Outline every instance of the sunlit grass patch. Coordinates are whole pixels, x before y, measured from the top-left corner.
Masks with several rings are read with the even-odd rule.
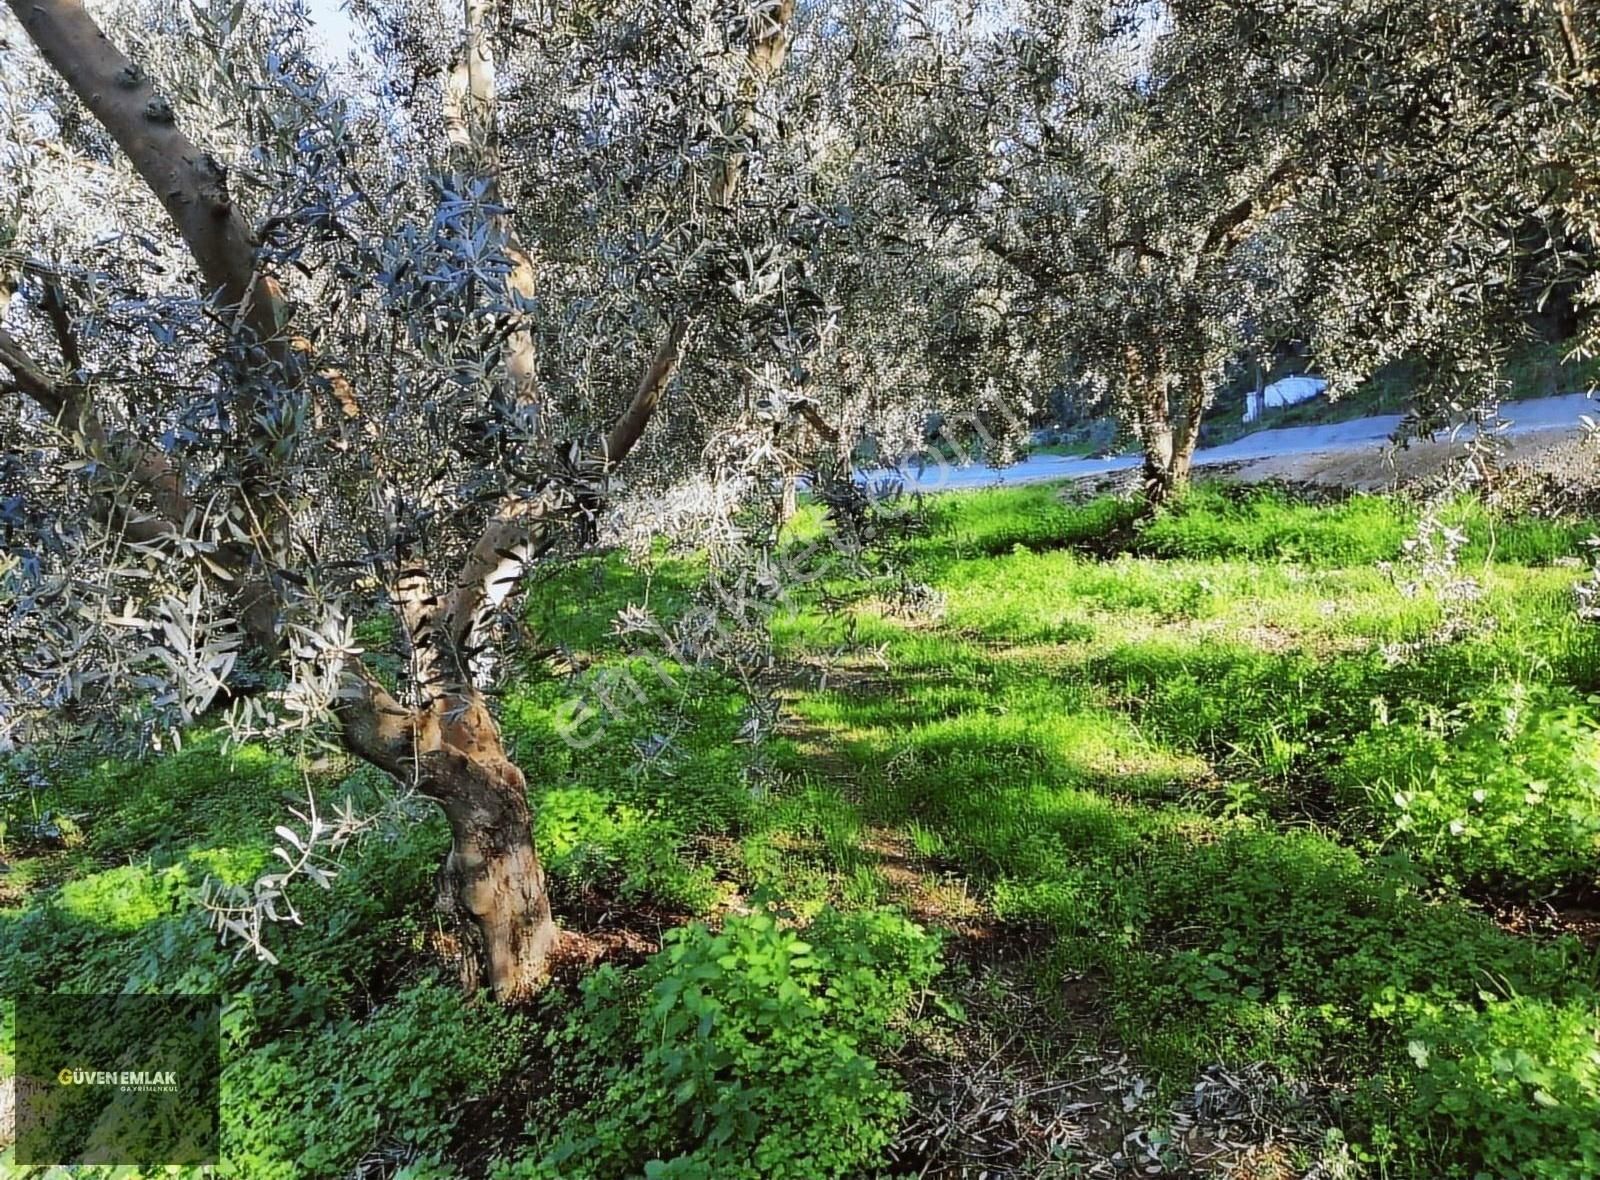
[[[966,873],[991,916],[1034,929],[1037,952],[1075,978],[1088,971],[1116,1035],[1166,1078],[1187,1078],[1205,1061],[1261,1062],[1346,1092],[1347,1124],[1360,1150],[1401,1176],[1461,1176],[1516,1141],[1552,1175],[1567,1175],[1584,1149],[1563,1111],[1593,1101],[1568,1051],[1589,1033],[1598,981],[1573,943],[1541,945],[1506,934],[1440,889],[1449,880],[1397,873],[1367,818],[1330,800],[1331,784],[1361,742],[1382,742],[1384,718],[1418,706],[1475,700],[1511,679],[1594,684],[1594,635],[1571,615],[1571,586],[1583,571],[1562,565],[1581,526],[1522,527],[1461,504],[1451,510],[1470,535],[1462,572],[1482,588],[1475,600],[1449,608],[1401,562],[1391,569],[1416,510],[1378,497],[1312,507],[1273,493],[1202,491],[1168,514],[1118,529],[1113,560],[1086,555],[1063,508],[1031,489],[942,501],[931,536],[908,544],[915,569],[944,594],[942,618],[910,627],[844,603],[794,622],[790,649],[877,664],[833,690],[802,692],[795,706],[812,738],[847,758],[867,815],[897,826],[910,846]],[[1475,1028],[1491,975],[1529,1006],[1530,1045],[1517,1059],[1496,1033],[1482,1050],[1454,1029]],[[1504,1059],[1531,1076],[1571,1079],[1557,1109],[1479,1072]],[[1452,1013],[1434,1037],[1444,1048],[1422,1069],[1410,1047],[1433,1013]],[[1477,1087],[1472,1107],[1447,1096],[1446,1079]]]
[[[928,500],[926,535],[910,544],[910,550],[920,565],[935,566],[945,561],[1005,554],[1016,548],[1046,550],[1067,547],[1083,547],[1103,551],[1114,549],[1123,537],[1128,536],[1145,511],[1140,503],[1107,496],[1082,504],[1068,504],[1055,485],[1037,484],[1013,488],[983,490],[938,496]]]
[[[159,871],[131,864],[65,883],[59,891],[56,901],[63,913],[71,919],[121,933],[133,931],[173,912],[181,902],[186,878],[181,868],[174,866]]]
[[[67,757],[35,767],[23,782],[0,791],[0,821],[6,824],[6,839],[23,847],[39,844],[38,833],[48,831],[48,844],[82,847],[97,856],[113,858],[154,849],[177,850],[199,839],[240,840],[258,836],[267,820],[278,813],[284,796],[303,795],[308,779],[292,757],[252,744],[226,749],[221,733],[213,730],[197,732],[178,751],[152,752],[141,759],[85,761]]]
[[[1293,562],[1310,566],[1354,566],[1398,557],[1414,514],[1409,507],[1391,498],[1357,495],[1332,504],[1308,505],[1273,489],[1228,487],[1220,484],[1199,484],[1171,509],[1156,516],[1140,532],[1141,551],[1163,558],[1214,559]]]

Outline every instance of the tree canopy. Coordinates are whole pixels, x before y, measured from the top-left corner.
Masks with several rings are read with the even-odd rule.
[[[5,390],[0,739],[9,744],[73,735],[128,742],[220,712],[235,735],[343,747],[444,808],[454,832],[442,896],[481,946],[488,979],[504,998],[536,988],[555,939],[520,771],[501,741],[491,699],[498,654],[518,630],[507,605],[539,563],[626,537],[722,535],[731,562],[765,561],[773,481],[843,469],[869,435],[889,455],[920,445],[929,414],[964,414],[1015,433],[1061,387],[1109,405],[1142,447],[1153,500],[1181,490],[1206,411],[1226,376],[1288,340],[1304,342],[1339,389],[1402,356],[1426,363],[1418,421],[1483,410],[1501,388],[1505,353],[1552,298],[1575,308],[1574,352],[1592,353],[1598,337],[1600,51],[1592,16],[1575,0],[1152,3],[1097,0],[882,5],[853,0],[631,0],[607,7],[363,2],[354,11],[369,40],[358,65],[328,66],[299,3],[14,0],[1,52],[0,387]],[[392,616],[394,641],[381,651],[369,623]]]

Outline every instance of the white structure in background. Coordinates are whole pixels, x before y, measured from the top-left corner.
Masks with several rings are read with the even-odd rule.
[[[1265,409],[1281,407],[1305,401],[1320,395],[1326,390],[1328,383],[1326,379],[1310,375],[1299,375],[1288,377],[1268,385],[1263,389],[1248,392],[1243,419],[1246,423],[1254,422],[1261,417]]]

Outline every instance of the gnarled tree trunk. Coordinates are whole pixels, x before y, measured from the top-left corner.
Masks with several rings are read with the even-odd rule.
[[[1201,371],[1182,377],[1176,400],[1169,391],[1168,355],[1163,350],[1158,353],[1155,364],[1147,364],[1136,349],[1127,350],[1127,374],[1135,417],[1134,428],[1143,452],[1142,469],[1145,494],[1151,505],[1160,506],[1181,495],[1187,486],[1199,437],[1199,429],[1208,401],[1207,384]]]
[[[1172,492],[1172,466],[1174,455],[1174,439],[1172,430],[1166,420],[1144,422],[1139,431],[1143,455],[1142,470],[1145,494],[1152,503],[1164,503]]]
[[[1187,477],[1187,456],[1183,456],[1183,440],[1175,430],[1169,405],[1166,374],[1161,356],[1152,365],[1131,346],[1127,351],[1127,379],[1130,389],[1135,431],[1142,449],[1142,470],[1145,495],[1152,505],[1160,505],[1169,501]]]
[[[538,990],[549,974],[549,956],[558,938],[545,885],[543,869],[534,846],[525,777],[506,754],[498,726],[480,694],[473,692],[463,701],[453,696],[442,697],[433,707],[440,723],[423,727],[430,743],[435,732],[441,747],[426,759],[419,788],[439,802],[452,828],[452,846],[438,874],[440,904],[471,923],[493,993],[502,1003],[523,998]],[[464,955],[465,983],[472,986],[475,956]]]
[[[443,693],[415,710],[400,704],[368,672],[351,668],[339,709],[342,740],[353,754],[407,783],[440,806],[451,828],[451,847],[436,877],[438,903],[460,945],[463,983],[470,992],[486,981],[501,1002],[521,1000],[535,992],[549,976],[550,956],[559,938],[533,836],[525,776],[506,753],[500,731],[481,694],[474,689]]]
[[[456,918],[463,944],[462,979],[470,991],[483,981],[478,976],[480,961],[496,998],[502,1002],[521,1000],[536,991],[548,977],[550,955],[559,938],[531,828],[525,776],[504,753],[492,721],[485,715],[476,724],[488,728],[475,734],[478,749],[471,755],[457,753],[436,763],[422,789],[439,802],[450,824],[453,844],[437,875],[439,909]]]
[[[797,510],[798,482],[799,476],[795,473],[789,472],[781,477],[777,509],[777,525],[780,529],[784,527],[793,519]]]
[[[1203,376],[1195,375],[1186,381],[1184,388],[1186,394],[1183,415],[1174,428],[1173,441],[1166,492],[1168,498],[1181,494],[1189,482],[1193,458],[1199,441],[1200,427],[1208,403],[1207,384]]]
[[[1158,431],[1163,440],[1159,447],[1153,448],[1147,443],[1144,460],[1144,476],[1146,495],[1152,504],[1165,505],[1180,497],[1189,484],[1194,447],[1193,442],[1182,440],[1183,430],[1176,432],[1164,425]]]

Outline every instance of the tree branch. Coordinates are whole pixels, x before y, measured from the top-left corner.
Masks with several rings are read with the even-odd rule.
[[[226,306],[239,306],[242,318],[264,341],[276,337],[286,311],[275,283],[256,273],[250,232],[227,192],[225,167],[191,142],[176,124],[171,104],[157,93],[150,77],[111,42],[78,0],[6,0],[9,6],[48,62],[111,135],[173,221],[202,274],[211,294]]]
[[[752,19],[759,23],[752,28],[753,40],[747,55],[734,118],[723,128],[724,150],[720,166],[710,183],[709,198],[714,206],[725,209],[731,207],[739,185],[748,153],[745,145],[753,128],[756,104],[764,87],[785,61],[789,47],[788,30],[795,9],[795,0],[777,0],[769,12],[758,12]]]
[[[456,654],[458,674],[462,672],[485,607],[497,605],[508,596],[531,562],[554,545],[556,523],[583,507],[554,484],[538,497],[509,503],[484,527],[441,607],[440,637]],[[786,59],[795,0],[779,0],[768,12],[757,15],[735,112],[723,131],[724,151],[708,187],[711,204],[722,209],[730,208],[742,178],[760,90]],[[681,362],[683,345],[691,325],[688,316],[679,315],[671,321],[637,382],[632,399],[602,439],[598,474],[609,473],[628,456],[644,433]],[[472,15],[482,0],[468,0],[469,46],[487,43],[473,41]],[[474,93],[470,74],[464,78],[465,93]],[[465,56],[468,68],[475,59],[471,51]]]
[[[807,400],[799,403],[797,411],[813,429],[824,442],[831,446],[837,446],[840,440],[840,435],[837,429],[825,420],[821,415],[814,402]]]
[[[500,202],[500,160],[497,129],[495,56],[487,28],[488,0],[465,0],[465,36],[462,52],[447,78],[443,105],[446,134],[461,180],[472,174],[486,182],[485,197],[491,206]],[[513,403],[520,406],[538,405],[537,352],[527,314],[517,305],[534,299],[537,286],[534,262],[519,238],[510,212],[491,213],[487,221],[510,265],[504,284],[513,304],[512,328],[504,340],[504,379]]]
[[[1231,251],[1243,238],[1249,227],[1261,218],[1281,208],[1293,186],[1304,178],[1297,160],[1291,157],[1280,162],[1267,176],[1255,192],[1222,212],[1214,219],[1196,257],[1201,260]]]
[[[149,543],[164,539],[182,529],[193,507],[183,490],[181,478],[164,454],[149,448],[138,448],[126,469],[115,463],[111,438],[87,397],[84,387],[74,382],[61,382],[52,378],[6,330],[0,328],[0,362],[14,374],[13,387],[44,409],[58,424],[79,434],[85,454],[115,470],[123,469],[128,480],[152,494],[159,515],[137,514],[131,504],[101,504],[95,514],[110,527],[115,527],[119,510],[122,516],[121,533],[136,542]]]
[[[397,701],[362,663],[356,661],[347,671],[334,712],[340,723],[341,740],[351,752],[404,782],[410,779],[418,752],[418,729],[416,715]]]
[[[1057,290],[1069,276],[1049,261],[1041,258],[1024,248],[1011,245],[997,232],[985,236],[979,240],[982,247],[1045,290]]]
[[[1143,238],[1129,238],[1111,242],[1109,247],[1112,251],[1126,249],[1134,251],[1136,258],[1154,258],[1160,260],[1167,260],[1168,254],[1152,246]]]
[[[1576,27],[1575,5],[1572,0],[1557,0],[1555,7],[1564,46],[1575,80],[1583,77],[1585,73],[1586,55]]]
[[[50,319],[63,358],[75,380],[84,367],[75,331],[70,320],[64,296],[59,285],[52,279],[46,278],[44,286],[44,296],[40,303]]]
[[[666,336],[658,346],[640,379],[630,405],[616,421],[604,440],[602,458],[605,469],[609,470],[621,462],[634,447],[654,413],[681,359],[681,349],[689,324],[687,318],[679,317],[671,323]]]
[[[226,184],[226,167],[192,143],[178,127],[171,102],[157,93],[149,76],[108,39],[80,0],[6,0],[47,62],[110,134],[171,219],[200,271],[209,295],[222,306],[234,309],[233,326],[266,347],[268,354],[292,380],[298,373],[296,354],[282,337],[289,313],[279,283],[256,269],[255,246],[245,220],[234,206]],[[134,479],[154,492],[165,516],[179,529],[186,529],[191,509],[166,456],[145,449],[135,458]],[[245,498],[261,503],[255,515],[269,529],[277,515],[263,486],[265,472],[249,471],[244,479]],[[97,446],[108,441],[89,404],[63,407]],[[253,423],[255,415],[248,395],[235,416],[242,423]]]
[[[723,132],[724,147],[721,161],[710,183],[709,196],[712,205],[725,210],[731,207],[743,175],[756,106],[762,89],[787,58],[790,28],[796,0],[778,0],[770,12],[758,14],[746,60],[735,113]],[[690,325],[687,317],[679,317],[670,324],[666,336],[656,349],[637,384],[633,400],[607,434],[601,456],[607,470],[621,462],[641,437],[680,361],[682,343]]]
[[[496,607],[510,595],[530,564],[554,546],[556,526],[569,507],[553,486],[545,494],[504,504],[500,513],[486,525],[462,566],[456,585],[442,602],[435,640],[447,646],[458,674],[464,676],[470,657],[470,646],[486,608]]]
[[[125,497],[96,496],[91,506],[92,514],[113,531],[136,544],[156,544],[181,534],[187,528],[194,506],[184,490],[181,475],[163,452],[135,442],[125,463],[117,453],[117,446],[93,404],[88,386],[80,379],[83,369],[81,353],[60,286],[51,270],[26,266],[41,278],[45,289],[40,305],[47,314],[72,379],[63,381],[50,377],[10,334],[0,328],[0,361],[18,377],[14,386],[37,403],[60,427],[75,433],[84,453],[110,470],[121,472],[131,485],[145,489],[156,503],[155,515],[141,510]]]
[[[20,343],[5,328],[0,328],[0,363],[12,371],[15,387],[37,403],[54,417],[60,417],[66,405],[66,397],[61,386],[26,352]]]

